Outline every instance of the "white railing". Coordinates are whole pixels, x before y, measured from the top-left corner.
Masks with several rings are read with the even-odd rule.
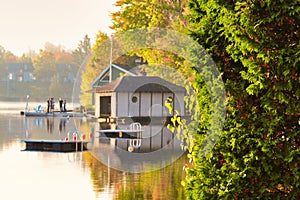
[[[74,131],[69,131],[67,134],[67,135],[66,141],[71,141],[70,136],[71,133],[73,137],[72,136],[72,141],[75,141],[76,143],[76,153],[78,150],[78,142],[76,141],[80,141],[81,143],[81,151],[83,151],[84,142],[83,139],[84,138],[83,135],[85,135],[81,133],[77,130],[72,130]]]
[[[130,130],[135,131],[136,131],[137,135],[137,139],[130,139],[129,141],[129,145],[128,150],[129,152],[133,152],[135,148],[136,149],[140,147],[141,147],[142,135],[142,127],[140,123],[136,122],[131,124],[130,125]]]
[[[130,130],[134,130],[135,131],[141,132],[142,130],[141,124],[137,122],[133,122],[135,123],[131,123],[130,126]]]

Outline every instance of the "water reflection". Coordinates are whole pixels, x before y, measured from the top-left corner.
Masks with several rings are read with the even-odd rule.
[[[22,139],[64,139],[67,134],[70,130],[79,130],[83,128],[89,134],[90,129],[91,128],[85,129],[84,128],[86,126],[88,127],[92,125],[89,123],[84,123],[82,119],[81,118],[75,119],[66,118],[46,117],[23,117],[24,123],[25,134]]]
[[[121,171],[125,171],[134,173],[138,173],[156,170],[163,168],[171,164],[179,158],[184,152],[181,147],[180,142],[174,133],[170,132],[164,124],[160,123],[150,124],[142,126],[142,133],[126,133],[126,131],[130,125],[126,124],[110,124],[109,128],[106,124],[99,123],[99,127],[95,130],[108,129],[119,130],[113,133],[99,132],[92,147],[92,152],[95,157],[110,167]]]
[[[54,118],[50,117],[51,118],[46,118],[47,120],[47,132],[49,133],[53,133],[54,125]]]
[[[111,167],[115,163],[119,162],[119,166],[125,166],[129,164],[125,157],[119,156],[125,152],[129,155],[138,155],[144,152],[155,152],[160,149],[168,147],[171,153],[172,148],[167,145],[172,144],[174,136],[166,133],[164,129],[153,126],[144,126],[143,128],[151,132],[143,134],[140,147],[134,150],[133,153],[128,152],[128,146],[131,141],[121,140],[117,138],[100,138],[97,131],[104,127],[109,128],[124,128],[128,125],[120,125],[112,124],[108,126],[93,121],[80,119],[54,118],[49,118],[22,117],[18,115],[13,115],[9,116],[0,114],[0,155],[1,169],[0,174],[1,178],[0,187],[6,189],[0,194],[0,198],[11,199],[128,199],[184,199],[183,190],[180,183],[184,176],[182,169],[186,161],[186,157],[174,158],[175,162],[161,169],[144,173],[131,173]],[[66,136],[67,132],[74,129],[78,129],[82,132],[95,137],[87,137],[91,143],[91,151],[70,153],[31,152],[21,151],[25,146],[19,141],[22,139],[62,139]],[[148,166],[149,162],[143,161],[142,166]],[[103,160],[99,159],[98,154],[102,156]],[[96,151],[97,147],[102,153]],[[114,154],[108,154],[110,150]],[[108,155],[110,155],[110,159],[108,163],[108,159]],[[159,134],[164,131],[164,135]],[[140,163],[135,165],[139,167]]]
[[[91,163],[91,176],[98,198],[103,199],[118,199],[122,200],[141,199],[184,199],[184,191],[181,185],[181,181],[184,177],[184,174],[182,170],[182,166],[186,163],[186,157],[184,156],[180,157],[176,162],[168,166],[163,169],[145,173],[130,173],[122,171],[117,170],[109,167],[98,160],[93,156],[89,152],[88,154],[84,153],[84,158],[87,162]]]
[[[59,133],[66,132],[66,125],[69,121],[69,119],[67,118],[61,118],[59,122]]]
[[[0,132],[0,156],[1,168],[0,173],[1,179],[0,186],[1,188],[0,199],[51,199],[95,199],[95,195],[93,189],[93,184],[91,183],[89,167],[82,160],[82,153],[78,154],[61,154],[45,152],[28,152],[20,151],[24,148],[20,141],[23,136],[22,130],[26,131],[22,118],[16,117],[0,117],[0,123],[1,127]],[[70,189],[79,187],[81,191],[76,191],[68,192],[70,186]],[[31,120],[29,124],[34,124]],[[35,129],[35,127],[31,127],[30,129]],[[37,133],[33,133],[32,135],[37,135]],[[44,131],[41,135],[45,135]]]
[[[58,117],[56,121],[55,119],[57,118],[50,117],[37,117],[33,119],[33,123],[38,127],[41,128],[46,125],[47,129],[46,129],[48,133],[53,133],[54,130],[56,125],[55,123],[58,123],[58,132],[59,134],[67,132],[66,131],[66,125],[69,121],[71,119],[67,118],[59,118]],[[27,120],[29,119],[27,118],[26,118]]]

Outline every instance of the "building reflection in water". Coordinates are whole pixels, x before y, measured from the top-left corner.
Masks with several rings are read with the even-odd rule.
[[[186,152],[182,151],[181,143],[176,136],[176,134],[172,133],[164,124],[160,123],[150,124],[141,126],[143,131],[139,134],[137,134],[118,132],[110,134],[96,131],[95,139],[90,148],[93,155],[103,163],[114,169],[134,173],[157,170],[171,164]],[[95,130],[111,129],[112,130],[125,130],[129,129],[130,124],[104,124],[100,123],[95,125],[98,126]]]

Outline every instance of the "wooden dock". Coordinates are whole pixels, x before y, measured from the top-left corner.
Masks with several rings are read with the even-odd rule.
[[[111,130],[113,129],[106,130],[102,130],[96,131],[100,133],[100,139],[101,137],[118,138],[132,138],[136,139],[137,138],[141,138],[142,133],[143,131],[140,123],[136,122],[130,124],[130,129],[121,129]]]
[[[59,111],[53,112],[48,112],[50,113],[41,111],[38,112],[36,111],[25,111],[27,112],[21,111],[21,115],[23,115],[27,117],[84,117],[85,115],[84,113],[76,112],[57,112]]]
[[[100,133],[99,137],[102,138],[100,137],[117,138],[138,138],[141,133],[141,131],[133,130],[129,130],[125,129],[127,130],[102,130],[96,131]]]
[[[89,142],[83,141],[75,141],[55,140],[23,140],[21,141],[26,143],[26,149],[24,150],[33,151],[42,151],[61,152],[72,152],[83,151],[87,150],[87,143]]]

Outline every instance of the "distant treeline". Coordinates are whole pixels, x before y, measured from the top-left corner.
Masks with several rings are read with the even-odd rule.
[[[81,79],[76,77],[78,70],[87,56],[91,54],[91,47],[90,40],[87,35],[86,35],[75,50],[65,51],[61,45],[56,46],[48,42],[45,45],[45,49],[39,51],[39,53],[32,51],[25,53],[20,57],[16,56],[12,53],[6,50],[0,44],[0,100],[18,101],[26,99],[27,94],[31,96],[31,99],[42,100],[53,96],[58,98],[60,97],[70,99],[72,98],[73,87],[75,80]]]
[[[75,98],[76,102],[79,102],[78,96],[76,93],[73,98],[73,82],[67,82],[62,84],[51,82],[52,83],[42,82],[28,82],[8,81],[0,81],[0,101],[25,101],[28,94],[31,101],[46,101],[47,98],[52,97],[58,98],[61,97],[69,101]]]

